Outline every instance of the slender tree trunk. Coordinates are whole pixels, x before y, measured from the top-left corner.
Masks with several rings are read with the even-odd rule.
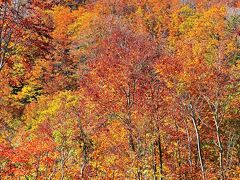
[[[216,128],[217,138],[219,150],[219,167],[220,169],[219,172],[220,170],[221,180],[224,180],[225,179],[223,167],[223,152],[222,143],[220,137],[219,127],[217,125]]]
[[[205,179],[205,171],[204,164],[202,156],[201,143],[199,132],[196,122],[195,117],[193,116],[191,117],[194,127],[196,136],[197,148],[199,160],[202,173],[202,178]]]
[[[152,179],[157,180],[157,171],[156,156],[156,147],[155,147],[157,144],[158,143],[154,141],[153,145],[152,154],[152,165],[154,178]]]
[[[84,170],[86,165],[85,162],[83,162],[80,170],[80,175],[81,179],[84,179]]]
[[[195,131],[196,138],[197,148],[198,156],[201,170],[202,174],[202,178],[205,179],[205,170],[204,163],[202,155],[201,142],[200,136],[198,128],[196,115],[195,110],[191,103],[190,103],[188,107],[189,112],[190,110],[190,115]]]
[[[159,127],[158,129],[158,136],[157,143],[158,147],[159,161],[160,176],[160,180],[164,179],[163,178],[162,175],[163,177],[163,156],[162,147],[161,138],[159,130]]]
[[[213,111],[214,109],[214,120],[216,131],[217,140],[217,144],[219,151],[219,169],[220,167],[219,171],[221,179],[222,180],[226,179],[225,178],[224,172],[223,161],[223,150],[221,138],[220,132],[219,119],[218,106],[218,102],[214,105],[213,109],[214,107]]]
[[[84,176],[84,171],[88,160],[87,159],[87,147],[84,141],[83,146],[82,152],[83,154],[83,159],[82,164],[80,170],[80,178],[84,180],[85,179]]]
[[[132,94],[130,90],[131,88],[131,87],[129,84],[127,90],[124,89],[123,91],[124,91],[126,99],[126,106],[127,112],[125,121],[126,127],[127,125],[128,132],[129,146],[131,150],[135,152],[136,150],[134,142],[134,140],[132,128],[131,125],[132,127],[131,118],[131,108],[133,105],[134,101],[134,97],[135,85],[136,85],[134,80],[133,86],[133,90]]]
[[[78,125],[80,136],[80,140],[79,142],[80,144],[83,143],[82,150],[81,148],[82,152],[82,162],[80,166],[80,179],[85,179],[84,175],[84,171],[86,166],[87,165],[89,160],[88,159],[89,154],[88,154],[89,152],[88,151],[91,146],[91,141],[87,136],[82,126],[81,120],[80,118],[80,114],[78,120]]]

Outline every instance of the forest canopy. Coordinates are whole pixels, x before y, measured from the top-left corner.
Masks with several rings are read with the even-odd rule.
[[[142,180],[153,179],[206,180],[213,179],[228,180],[240,179],[240,86],[240,0],[43,0],[0,0],[0,179],[50,179],[73,180],[82,179],[133,179]]]

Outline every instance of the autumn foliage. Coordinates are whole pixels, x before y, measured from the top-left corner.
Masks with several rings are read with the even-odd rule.
[[[63,180],[74,179],[180,179],[184,180],[213,179],[230,180],[239,179],[240,169],[240,95],[239,81],[240,67],[240,4],[238,0],[140,0],[42,0],[0,0],[0,174],[0,179],[59,179]]]

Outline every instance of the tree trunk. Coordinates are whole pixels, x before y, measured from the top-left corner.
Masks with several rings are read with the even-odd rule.
[[[160,131],[159,133],[158,131],[158,136],[157,143],[158,147],[159,161],[160,176],[160,180],[164,179],[162,178],[163,174],[163,156],[162,147],[161,140]],[[158,130],[159,131],[159,127]]]
[[[202,156],[201,143],[199,132],[196,122],[195,118],[193,117],[191,117],[194,127],[196,136],[197,148],[199,160],[202,173],[202,178],[205,179],[205,171],[204,164]]]
[[[205,170],[204,163],[202,155],[201,142],[200,136],[197,123],[196,114],[194,109],[192,105],[193,104],[189,104],[190,116],[195,130],[196,138],[197,148],[199,161],[202,174],[202,178],[205,179]]]
[[[214,120],[216,131],[217,141],[218,145],[217,143],[219,150],[219,168],[220,168],[219,170],[220,176],[221,178],[219,179],[224,180],[225,178],[224,174],[223,161],[223,149],[221,139],[219,123],[219,119],[218,106],[218,102],[214,105],[213,109],[214,107],[213,111],[214,109]]]
[[[157,144],[157,142],[155,142],[153,143],[153,147],[152,152],[153,150],[152,155],[152,165],[154,178],[152,179],[157,180],[157,171],[156,156],[156,147],[155,147]]]

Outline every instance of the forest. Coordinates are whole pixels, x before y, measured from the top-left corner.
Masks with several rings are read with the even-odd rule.
[[[7,180],[212,180],[240,180],[240,0],[0,0],[0,180]]]

